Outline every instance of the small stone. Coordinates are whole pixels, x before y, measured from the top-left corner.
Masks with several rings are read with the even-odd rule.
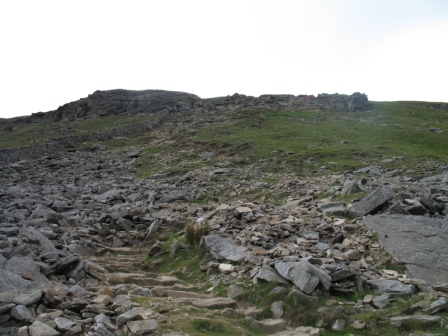
[[[58,336],[59,332],[49,326],[48,325],[38,321],[36,321],[30,326],[29,327],[29,332],[30,336]]]
[[[361,330],[365,328],[366,326],[366,322],[359,320],[355,320],[351,325],[354,329],[359,330]]]
[[[381,309],[387,306],[390,302],[390,298],[389,294],[385,293],[381,295],[374,298],[373,299],[373,306],[374,304],[377,308]]]
[[[283,304],[284,304],[283,301],[276,301],[271,304],[271,310],[275,319],[279,319],[280,318],[284,315]]]
[[[365,296],[363,300],[363,302],[368,304],[368,303],[372,302],[373,298],[373,296],[369,294]]]
[[[220,264],[219,267],[219,269],[222,273],[227,274],[232,273],[234,270],[235,269],[233,265],[229,264]]]
[[[126,325],[129,329],[131,331],[131,335],[144,335],[149,334],[154,332],[159,328],[158,323],[156,320],[152,319],[146,319],[148,320],[131,321],[127,322]]]
[[[332,326],[332,330],[337,331],[343,331],[345,327],[345,320],[341,319],[337,319]]]

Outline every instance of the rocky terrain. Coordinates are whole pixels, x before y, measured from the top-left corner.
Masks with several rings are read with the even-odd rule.
[[[75,147],[75,142],[61,142],[60,147],[48,144],[27,149],[3,150],[0,171],[0,335],[313,335],[446,334],[448,299],[448,164],[421,163],[423,175],[412,170],[366,166],[360,169],[334,173],[324,170],[305,177],[284,173],[275,174],[257,171],[252,165],[235,165],[224,156],[204,153],[202,167],[180,174],[154,174],[144,179],[138,177],[138,167],[148,154],[137,148],[110,149],[100,143],[85,148]],[[239,95],[207,101],[192,95],[182,94],[166,97],[160,92],[117,92],[126,98],[109,100],[106,93],[97,92],[83,100],[65,105],[55,112],[34,118],[51,118],[56,122],[125,110],[130,113],[159,113],[168,107],[171,114],[190,109],[194,115],[207,104],[214,106],[207,110],[210,115],[227,110],[222,119],[241,109],[256,109],[264,104],[273,109],[299,108],[297,104],[313,104],[318,109],[327,106],[355,110],[357,96],[336,95],[342,100],[323,103],[324,95],[313,100],[291,96],[253,98]],[[139,131],[159,138],[165,118],[161,115]],[[199,235],[194,243],[189,238],[192,232]],[[22,121],[7,121],[16,128]]]

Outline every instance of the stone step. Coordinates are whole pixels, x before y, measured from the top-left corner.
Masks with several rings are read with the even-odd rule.
[[[204,309],[217,309],[230,308],[234,308],[237,306],[237,302],[234,300],[230,298],[217,297],[215,298],[211,298],[194,300],[192,303],[193,306],[197,308]]]
[[[151,291],[152,295],[155,297],[170,297],[176,299],[208,299],[213,297],[210,295],[202,294],[194,292],[184,291],[174,290],[170,289],[166,289],[162,286],[155,286]]]
[[[183,282],[181,280],[175,277],[171,276],[149,277],[145,274],[139,273],[127,273],[122,272],[118,273],[111,273],[107,274],[108,281],[114,283],[118,284],[123,283],[130,284],[134,284],[142,286],[149,286],[168,285],[172,285],[177,284]]]

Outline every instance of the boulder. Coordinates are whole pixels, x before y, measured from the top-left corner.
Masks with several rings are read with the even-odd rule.
[[[126,324],[129,329],[131,333],[131,335],[145,335],[150,334],[154,332],[158,329],[158,323],[156,320],[152,319],[146,319],[148,320],[130,321],[126,323]]]
[[[353,218],[362,217],[368,214],[372,214],[373,213],[380,208],[391,199],[393,198],[394,192],[392,188],[388,186],[383,187],[378,189],[374,191],[366,197],[361,200],[360,202],[356,203],[351,207],[347,209],[347,213],[349,217]]]
[[[314,266],[307,261],[303,260],[299,262],[276,263],[275,267],[283,277],[289,280],[295,284],[298,288],[306,294],[310,295],[319,284],[326,290],[329,290],[331,283],[331,277],[324,271]]]
[[[239,262],[245,259],[248,251],[246,247],[241,246],[237,246],[231,238],[225,238],[221,236],[217,235],[209,235],[203,237],[205,245],[214,258],[220,260],[225,259],[236,262]]]
[[[378,239],[381,246],[399,262],[405,265],[407,275],[413,278],[421,279],[431,284],[437,284],[443,279],[448,279],[448,258],[442,258],[439,256],[448,255],[448,222],[444,219],[416,216],[394,215],[377,215],[363,219],[363,222],[369,229],[378,233]]]

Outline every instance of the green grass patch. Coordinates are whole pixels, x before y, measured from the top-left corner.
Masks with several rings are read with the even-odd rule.
[[[40,123],[35,123],[23,126],[15,130],[2,130],[0,133],[0,148],[14,148],[27,146],[44,144],[47,139],[48,139],[47,135],[49,130],[49,125],[45,121]]]

